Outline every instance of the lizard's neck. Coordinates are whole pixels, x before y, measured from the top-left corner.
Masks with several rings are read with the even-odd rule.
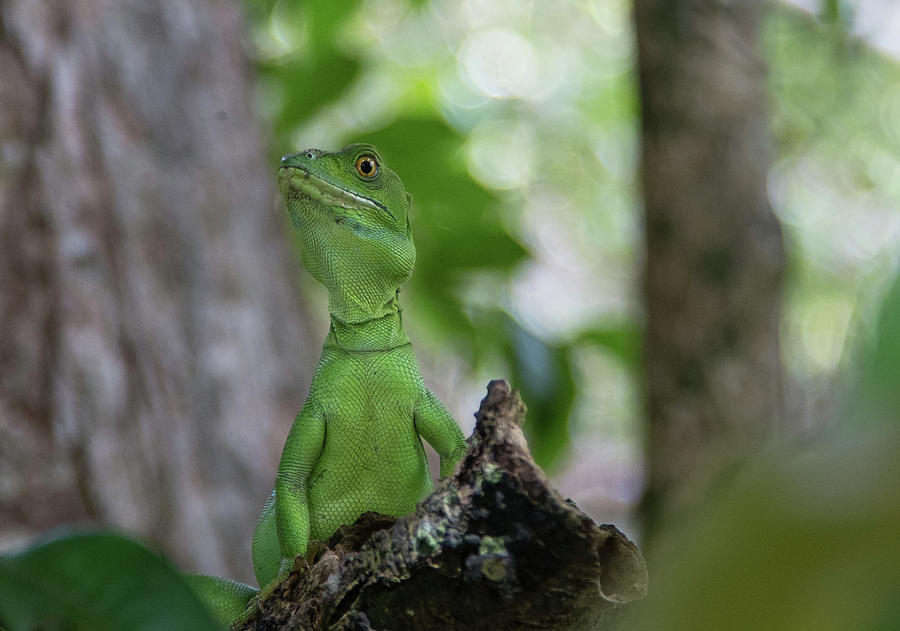
[[[372,313],[370,318],[358,321],[348,322],[332,311],[330,329],[325,341],[325,347],[335,347],[343,350],[360,351],[370,351],[387,350],[410,343],[402,326],[402,319],[399,304],[395,295],[385,307]]]

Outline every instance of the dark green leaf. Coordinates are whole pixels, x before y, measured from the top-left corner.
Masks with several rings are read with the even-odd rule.
[[[537,463],[546,469],[552,469],[569,444],[569,419],[576,392],[575,385],[571,372],[568,347],[548,344],[521,326],[506,314],[502,314],[503,321],[509,346],[507,352],[511,360],[510,380],[514,388],[519,389],[528,408],[527,421],[524,428],[528,437],[529,447]]]
[[[116,631],[217,631],[222,629],[194,595],[178,571],[158,555],[132,540],[116,534],[96,532],[71,534],[40,543],[16,555],[0,557],[0,625],[11,631],[86,629]]]
[[[359,69],[358,61],[333,52],[326,52],[318,55],[314,61],[297,54],[285,59],[261,63],[259,67],[260,74],[266,79],[273,81],[282,88],[284,97],[274,122],[276,134],[284,137],[317,109],[338,97],[356,76]],[[289,150],[282,147],[279,154],[285,153]],[[298,150],[302,148],[289,148]]]
[[[898,276],[886,296],[881,307],[875,335],[863,347],[861,379],[853,400],[851,418],[856,423],[871,424],[881,422],[890,426],[896,426],[900,421],[900,276]]]

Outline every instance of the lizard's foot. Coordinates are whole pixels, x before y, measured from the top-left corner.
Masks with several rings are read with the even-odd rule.
[[[315,541],[310,543],[305,555],[299,555],[294,558],[282,558],[279,571],[277,576],[259,589],[252,601],[252,611],[263,610],[263,603],[282,583],[293,571],[304,572],[311,567],[328,547],[323,542]]]

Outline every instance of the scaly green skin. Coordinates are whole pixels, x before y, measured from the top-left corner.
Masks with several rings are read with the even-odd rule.
[[[366,510],[399,516],[409,513],[433,488],[421,439],[427,440],[440,455],[440,476],[449,475],[466,448],[462,432],[442,404],[425,386],[403,327],[397,297],[399,287],[411,274],[416,256],[408,219],[411,198],[394,172],[385,167],[375,147],[357,143],[333,153],[313,149],[283,157],[279,172],[280,186],[291,220],[301,240],[304,264],[313,277],[328,288],[331,325],[307,400],[295,421],[284,446],[274,490],[261,513],[253,540],[253,563],[258,584],[270,585],[290,568],[296,555],[305,554],[309,541],[326,539],[344,524],[352,524]],[[248,604],[248,586],[205,577],[190,578],[204,598],[229,621]]]

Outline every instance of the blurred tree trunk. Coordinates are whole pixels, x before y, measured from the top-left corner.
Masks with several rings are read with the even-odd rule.
[[[227,576],[249,576],[249,544],[255,517],[272,483],[281,441],[309,383],[306,336],[292,279],[297,270],[276,205],[272,171],[263,154],[260,127],[252,109],[250,75],[242,46],[245,29],[237,5],[211,0],[144,2],[138,0],[6,0],[0,7],[0,368],[0,536],[8,539],[76,519],[113,524],[148,537],[189,569]]]
[[[703,495],[714,482],[772,438],[781,417],[781,385],[778,334],[784,255],[780,227],[768,204],[766,186],[771,150],[767,116],[765,74],[757,43],[764,2],[637,0],[635,4],[642,106],[642,158],[645,217],[647,330],[645,342],[646,400],[649,422],[648,445],[648,485],[642,509],[651,533],[659,518]]]

